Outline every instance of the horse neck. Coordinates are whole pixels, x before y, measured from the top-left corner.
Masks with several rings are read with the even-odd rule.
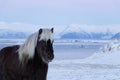
[[[46,77],[47,77],[47,72],[48,72],[48,64],[44,63],[40,57],[38,55],[37,51],[35,50],[35,53],[33,58],[28,60],[27,64],[24,69],[25,69],[25,71],[27,72],[27,74],[30,74],[30,73],[33,74],[32,76],[36,76],[36,78],[38,78],[39,80],[46,80]],[[31,70],[32,70],[32,71]],[[26,73],[25,74],[26,74]]]
[[[37,51],[35,47],[35,52],[33,60],[34,64],[38,65],[40,68],[40,66],[43,67],[41,66],[48,67],[48,64],[44,62],[43,61],[41,57],[39,56]]]
[[[46,71],[48,68],[48,64],[44,63],[41,58],[42,57],[39,57],[37,52],[35,48],[35,53],[33,58],[28,60],[27,67],[35,68],[35,70],[39,70],[44,68]]]

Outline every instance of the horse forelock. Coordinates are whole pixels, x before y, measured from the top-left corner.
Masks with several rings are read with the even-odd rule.
[[[45,40],[43,41],[48,41],[50,38],[51,43],[53,40],[53,34],[50,29],[42,29],[42,33],[38,35],[40,37],[38,41]]]

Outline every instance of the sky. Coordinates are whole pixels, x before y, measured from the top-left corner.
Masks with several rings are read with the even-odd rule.
[[[21,23],[39,25],[51,25],[49,26],[56,25],[64,25],[77,24],[94,25],[119,25],[120,23],[120,0],[0,0],[0,22],[15,23],[17,22]]]

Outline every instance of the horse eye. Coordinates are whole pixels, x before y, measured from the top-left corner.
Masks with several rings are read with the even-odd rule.
[[[47,44],[50,44],[51,40],[50,42],[50,38],[47,42]]]

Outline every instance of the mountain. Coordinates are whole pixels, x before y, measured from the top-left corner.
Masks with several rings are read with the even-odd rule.
[[[95,33],[91,32],[93,33],[81,32],[71,32],[69,33],[64,34],[60,37],[63,39],[112,39],[110,38],[114,35],[113,34],[101,33]]]
[[[91,32],[91,34],[90,34],[92,38],[90,39],[112,39],[110,38],[114,35],[110,32],[106,32],[102,33],[103,32],[97,33]]]
[[[120,32],[119,32],[115,34],[112,38],[113,39],[120,39]]]
[[[54,36],[55,39],[116,39],[120,38],[120,33],[114,34],[108,29],[107,29],[103,31],[97,31],[92,29],[90,30],[86,28],[82,29],[84,28],[80,26],[65,26],[61,28],[57,28],[56,26]],[[25,32],[25,31],[23,32],[20,30],[21,31],[17,30],[18,31],[7,29],[0,29],[0,38],[27,38],[30,34],[30,32]]]
[[[91,31],[87,31],[80,28],[82,27],[73,27],[75,26],[71,27],[72,26],[65,28],[66,29],[62,31],[61,36],[60,34],[61,39],[111,39],[112,38],[114,34],[108,30],[107,30],[104,32],[99,32]]]
[[[78,32],[80,33],[76,32],[71,32],[69,33],[64,34],[60,37],[63,39],[90,39],[91,37],[88,33],[84,32]]]
[[[0,29],[0,38],[26,38],[27,36],[27,34],[23,32],[19,32],[11,30],[5,29]]]
[[[63,39],[111,39],[112,38],[114,34],[108,29],[106,29],[102,31],[96,30],[95,28],[95,31],[93,27],[93,29],[91,29],[85,26],[87,28],[80,27],[82,26],[74,25],[70,25],[72,26],[68,26],[65,28],[64,29],[60,34],[60,38]]]

